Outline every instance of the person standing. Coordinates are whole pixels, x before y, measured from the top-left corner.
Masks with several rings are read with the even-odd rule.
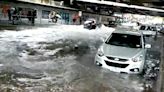
[[[12,20],[12,24],[14,24],[16,23],[14,22],[18,20],[17,9],[18,8],[12,8],[10,12],[11,12]]]
[[[32,14],[30,9],[27,14],[27,16],[30,23],[31,21],[31,16]]]
[[[32,15],[31,22],[33,26],[35,23],[36,10],[32,10]]]
[[[78,14],[74,14],[72,20],[74,25],[75,23],[76,25],[76,22],[78,18]]]
[[[12,7],[10,9],[11,18],[11,22],[13,20],[13,16],[15,9],[16,8]]]
[[[79,21],[80,26],[82,23],[82,11],[79,11],[78,13]]]
[[[10,8],[7,10],[8,14],[8,18],[10,22],[11,20],[11,10]]]

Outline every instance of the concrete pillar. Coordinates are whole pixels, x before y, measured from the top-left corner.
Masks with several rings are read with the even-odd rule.
[[[162,41],[161,49],[162,47],[161,52],[161,58],[160,67],[160,71],[159,74],[160,72],[158,82],[157,87],[158,85],[157,90],[157,92],[164,92],[164,36],[162,36],[162,40],[161,43]]]
[[[98,23],[102,23],[102,15],[99,15],[99,18]]]

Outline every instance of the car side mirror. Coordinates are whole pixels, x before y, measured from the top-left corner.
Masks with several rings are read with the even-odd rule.
[[[151,45],[150,44],[146,44],[145,47],[146,48],[151,48]]]

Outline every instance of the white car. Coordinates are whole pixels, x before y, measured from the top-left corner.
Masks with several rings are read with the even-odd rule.
[[[144,35],[149,36],[155,36],[157,33],[157,27],[155,26],[145,25],[141,25],[139,29],[139,30],[143,32]]]
[[[84,28],[91,29],[95,29],[97,24],[96,25],[96,20],[92,18],[89,19],[84,22]]]
[[[108,38],[100,47],[95,57],[95,64],[96,64],[102,67],[110,70],[116,72],[122,73],[135,74],[142,73],[144,67],[146,51],[146,48],[151,48],[151,45],[149,44],[145,44],[143,36],[143,34],[138,31],[139,32],[123,31],[117,31],[117,30],[113,32]]]

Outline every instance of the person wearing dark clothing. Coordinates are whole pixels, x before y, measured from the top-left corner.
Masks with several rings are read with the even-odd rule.
[[[73,23],[77,22],[76,21],[75,17],[74,19],[73,17]]]
[[[78,14],[74,14],[72,19],[73,23],[74,25],[79,17]]]
[[[9,9],[7,10],[8,14],[8,18],[10,22],[11,20],[11,10]]]
[[[17,17],[18,13],[18,9],[16,7],[14,11],[13,12],[13,16],[14,14],[13,19],[14,20],[18,20],[18,15]]]
[[[82,11],[80,11],[78,13],[79,23],[81,26],[82,22]]]
[[[15,24],[15,21],[19,20],[18,19],[18,13],[17,8],[13,8],[12,11],[11,15],[12,17],[12,24]]]
[[[82,17],[80,15],[79,20],[80,26],[82,23]]]
[[[32,15],[31,22],[33,26],[35,22],[36,10],[33,10],[32,13]]]
[[[32,12],[30,11],[29,10],[27,15],[29,22],[31,22],[31,20]]]

